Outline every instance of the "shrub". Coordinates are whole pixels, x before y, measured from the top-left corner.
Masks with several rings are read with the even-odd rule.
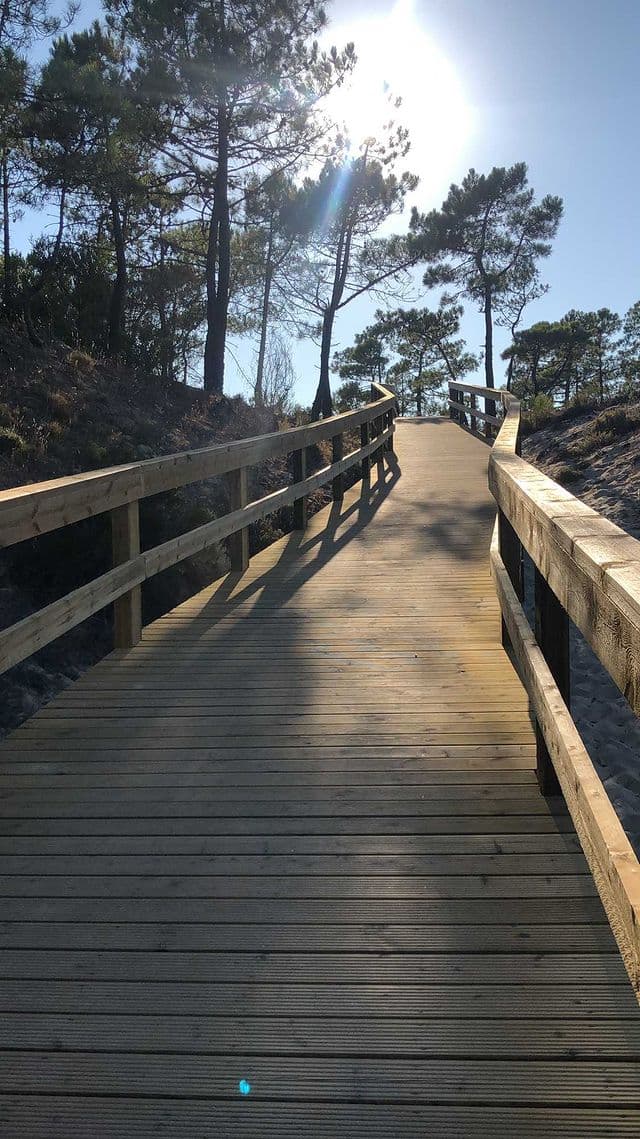
[[[103,467],[107,464],[108,452],[106,447],[93,441],[88,441],[84,447],[81,456],[81,462],[84,468],[91,469]]]
[[[547,424],[553,418],[554,410],[553,400],[548,396],[544,394],[537,394],[533,400],[530,407],[523,415],[523,426],[529,431],[537,431]]]
[[[562,485],[565,486],[580,480],[583,477],[581,471],[572,466],[563,464],[556,469],[554,475],[556,481]]]
[[[630,433],[640,427],[640,414],[637,408],[629,408],[622,406],[616,406],[604,411],[594,419],[592,426],[593,433],[604,435],[611,435],[615,438]]]
[[[7,455],[14,454],[24,455],[29,449],[29,444],[24,438],[15,428],[8,426],[0,426],[0,453]]]
[[[96,365],[95,359],[88,353],[79,349],[73,349],[68,353],[67,362],[74,370],[84,374],[90,374],[94,369]]]
[[[52,391],[47,394],[47,403],[53,419],[59,423],[67,423],[72,417],[73,406],[71,398],[67,393],[60,391]]]
[[[603,411],[588,424],[577,442],[573,445],[572,450],[578,455],[587,455],[604,447],[613,444],[627,435],[640,429],[640,410],[637,406],[631,408],[618,405]]]

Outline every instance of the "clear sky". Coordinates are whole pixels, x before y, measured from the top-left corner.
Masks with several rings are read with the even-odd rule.
[[[482,171],[523,160],[528,164],[530,181],[539,196],[549,192],[564,197],[565,216],[552,254],[543,268],[551,291],[529,309],[524,322],[557,318],[570,308],[588,309],[606,306],[622,313],[640,296],[640,237],[638,215],[640,196],[640,78],[640,0],[336,0],[328,5],[331,21],[327,39],[339,45],[353,38],[360,60],[351,91],[340,99],[340,113],[364,128],[363,110],[375,102],[377,78],[386,79],[404,100],[402,112],[414,140],[406,165],[420,175],[421,183],[412,201],[423,211],[440,205],[451,181],[460,181],[470,166]],[[317,382],[318,350],[315,345],[295,344],[294,357],[299,379],[297,398],[309,403]],[[339,314],[335,347],[346,346],[370,319],[378,302],[360,301]],[[468,307],[462,328],[471,350],[478,351],[483,341],[482,318]],[[84,0],[76,26],[88,23],[98,11],[94,0]],[[228,363],[229,390],[243,390],[241,379],[232,360]],[[248,344],[234,350],[245,370],[251,367],[252,350]],[[35,219],[26,217],[19,231],[24,245]],[[496,353],[507,343],[498,329]],[[423,296],[421,303],[435,303],[436,297]]]

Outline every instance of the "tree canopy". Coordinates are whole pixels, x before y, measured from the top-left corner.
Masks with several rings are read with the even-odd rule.
[[[537,204],[533,188],[528,185],[527,165],[521,162],[509,168],[495,167],[486,175],[470,170],[460,185],[452,185],[441,209],[424,214],[414,209],[411,221],[414,248],[421,259],[429,263],[424,284],[455,284],[468,299],[478,304],[484,315],[485,333],[484,353],[486,387],[495,388],[493,361],[493,309],[496,298],[522,293],[524,284],[535,281],[537,260],[548,256],[562,216],[563,202],[558,196],[547,195]]]
[[[64,10],[43,0],[0,3],[0,186],[3,206],[0,260],[0,320],[22,329],[36,347],[52,338],[221,395],[225,390],[225,366],[241,339],[251,346],[243,370],[254,402],[288,406],[295,375],[291,354],[296,337],[318,345],[318,382],[310,413],[315,417],[332,412],[331,367],[342,383],[338,407],[375,378],[396,386],[406,408],[441,407],[445,382],[478,369],[477,347],[463,340],[464,305],[483,314],[485,384],[497,386],[493,344],[495,328],[506,330],[511,342],[503,353],[507,385],[527,400],[544,397],[558,404],[632,389],[640,378],[640,301],[621,315],[604,306],[551,318],[542,271],[561,223],[564,203],[556,195],[535,196],[524,161],[483,173],[471,169],[437,209],[420,200],[399,99],[390,91],[383,119],[371,137],[354,146],[331,114],[331,93],[349,78],[358,46],[319,47],[328,20],[322,0],[103,0],[99,19],[76,31],[75,6]],[[28,250],[14,249],[14,224],[25,210],[44,219]],[[358,332],[343,314],[365,311],[373,314]],[[351,341],[334,352],[347,327]]]

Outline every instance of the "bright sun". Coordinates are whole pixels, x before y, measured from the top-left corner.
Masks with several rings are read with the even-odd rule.
[[[342,24],[332,24],[329,29],[331,41],[338,45],[353,40],[358,60],[350,80],[334,92],[327,108],[338,121],[344,123],[353,145],[357,148],[367,136],[380,135],[382,124],[390,118],[409,129],[411,142],[408,166],[420,175],[422,190],[439,189],[456,175],[459,159],[473,129],[473,111],[466,99],[462,84],[454,68],[424,31],[414,13],[413,0],[397,0],[389,14]],[[390,109],[389,96],[402,98],[402,104],[398,110]]]

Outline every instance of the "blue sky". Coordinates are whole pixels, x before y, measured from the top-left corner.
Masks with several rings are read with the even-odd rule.
[[[369,101],[368,85],[381,71],[404,100],[404,114],[414,142],[407,163],[423,180],[413,199],[422,211],[439,205],[451,181],[460,181],[471,165],[480,171],[522,160],[528,163],[530,181],[539,195],[552,192],[565,198],[565,215],[553,252],[544,267],[550,293],[530,308],[524,321],[557,318],[570,308],[610,307],[622,313],[640,297],[638,211],[640,181],[638,52],[640,45],[640,0],[363,0],[338,0],[328,5],[331,22],[327,38],[338,45],[353,37],[361,60],[349,97],[342,97],[340,111],[358,123],[362,105]],[[310,401],[317,381],[318,350],[314,344],[294,344],[293,353],[299,380],[297,395],[302,402]],[[360,301],[341,312],[336,329],[336,348],[347,345],[372,316],[377,302]],[[468,308],[462,328],[472,351],[482,345],[482,317]],[[231,347],[245,372],[251,369],[252,346],[247,343]],[[23,246],[39,223],[27,215],[16,235]],[[243,390],[242,378],[231,358],[228,367],[228,390]],[[84,3],[76,26],[87,23],[98,11],[93,0]],[[498,329],[496,355],[506,342]],[[420,303],[435,303],[437,297],[424,295]]]

